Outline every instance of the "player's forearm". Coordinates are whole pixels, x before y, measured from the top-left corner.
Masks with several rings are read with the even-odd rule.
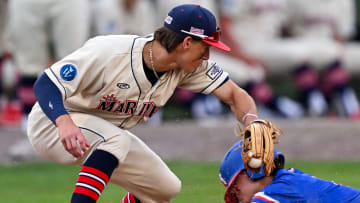
[[[213,94],[223,101],[224,102],[229,105],[232,111],[238,120],[246,126],[254,120],[257,119],[257,109],[254,100],[249,96],[247,92],[239,87],[238,87],[231,79],[214,91]]]
[[[53,84],[44,72],[37,80],[34,86],[34,92],[39,104],[43,111],[47,116],[53,123],[57,123],[55,121],[58,117],[62,115],[67,114],[67,112],[64,106],[61,93],[54,83]]]
[[[247,92],[240,88],[236,88],[233,92],[232,100],[230,104],[229,104],[233,113],[234,113],[237,119],[246,126],[252,122],[253,120],[257,119],[257,109],[254,100],[249,96]]]

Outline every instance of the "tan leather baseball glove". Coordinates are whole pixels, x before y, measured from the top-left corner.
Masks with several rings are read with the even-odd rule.
[[[255,120],[242,131],[240,126],[239,126],[241,134],[239,135],[236,130],[235,133],[243,139],[243,146],[242,157],[244,165],[247,170],[255,171],[257,174],[260,170],[263,163],[264,165],[264,171],[266,176],[270,176],[275,167],[274,160],[274,144],[279,144],[279,135],[282,134],[282,130],[269,121],[267,120]]]

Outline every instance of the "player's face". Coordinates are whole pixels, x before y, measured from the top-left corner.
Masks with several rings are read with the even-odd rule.
[[[231,193],[234,194],[241,203],[250,203],[253,196],[257,191],[254,191],[254,187],[255,182],[252,181],[247,174],[246,171],[242,171],[238,176],[230,190]]]
[[[209,59],[210,51],[210,45],[207,44],[201,41],[191,40],[189,41],[188,41],[183,53],[179,62],[180,66],[186,71],[184,72],[190,73],[194,72],[198,66],[199,67],[202,64],[204,60],[208,60]]]

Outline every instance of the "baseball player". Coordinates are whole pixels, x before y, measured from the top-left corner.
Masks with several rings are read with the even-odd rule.
[[[156,30],[153,35],[142,37],[131,35],[117,35],[101,36],[90,39],[85,45],[48,68],[37,80],[33,90],[38,100],[29,116],[28,137],[35,150],[42,156],[52,161],[63,164],[82,165],[72,197],[71,203],[80,203],[96,202],[109,181],[121,186],[130,192],[122,202],[138,202],[157,203],[168,202],[180,191],[181,181],[146,144],[128,130],[137,124],[148,120],[166,103],[173,93],[176,87],[180,87],[205,94],[212,94],[229,104],[237,119],[245,125],[249,125],[257,116],[257,110],[254,101],[245,91],[238,87],[214,61],[208,60],[211,46],[226,51],[230,50],[228,46],[219,41],[219,32],[214,15],[206,9],[198,5],[181,5],[172,9],[165,18],[163,27]]]
[[[225,203],[238,203],[240,200],[242,203],[255,202],[262,203],[310,202],[360,202],[360,190],[334,183],[333,181],[328,181],[320,179],[297,169],[292,168],[288,170],[284,169],[285,157],[282,153],[274,149],[274,156],[275,168],[270,176],[265,176],[263,168],[257,173],[246,169],[244,165],[242,154],[242,148],[240,148],[240,142],[236,142],[229,150],[224,157],[221,163],[220,170],[220,179],[226,188],[225,199]]]

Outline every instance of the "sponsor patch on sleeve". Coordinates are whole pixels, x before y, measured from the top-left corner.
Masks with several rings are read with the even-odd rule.
[[[67,64],[63,66],[62,67],[60,71],[60,75],[63,80],[67,81],[71,81],[75,78],[77,74],[77,70],[75,66],[71,64]]]
[[[208,73],[206,73],[209,78],[213,80],[217,78],[223,71],[217,64],[215,64],[206,72]]]

